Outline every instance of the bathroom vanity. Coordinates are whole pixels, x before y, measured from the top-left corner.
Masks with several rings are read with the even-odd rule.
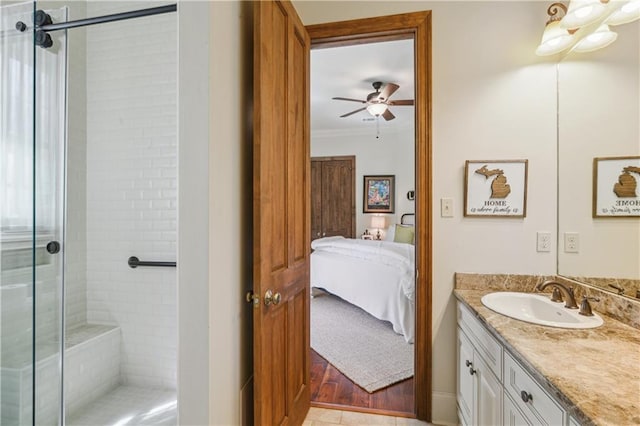
[[[454,293],[457,299],[457,394],[459,423],[465,425],[509,425],[540,424],[568,426],[640,424],[640,330],[605,316],[603,326],[591,329],[565,329],[536,325],[503,316],[485,307],[481,301],[481,297],[496,290],[478,290],[456,289]]]

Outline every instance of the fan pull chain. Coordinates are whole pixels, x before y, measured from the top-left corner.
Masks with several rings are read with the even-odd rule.
[[[376,117],[376,139],[379,139],[379,133],[380,135],[379,128],[379,123],[380,117],[378,114]]]

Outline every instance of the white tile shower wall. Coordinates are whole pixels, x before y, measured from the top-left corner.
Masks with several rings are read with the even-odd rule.
[[[72,416],[86,405],[105,395],[120,384],[120,348],[121,344],[120,329],[116,327],[108,330],[97,330],[95,335],[84,336],[83,339],[87,339],[67,349],[65,355],[65,399],[67,416]],[[75,330],[71,331],[67,337],[75,332],[82,332],[82,326]]]
[[[68,88],[68,129],[67,152],[67,190],[65,254],[65,317],[67,330],[86,322],[86,281],[86,199],[87,195],[86,184],[86,77],[86,29],[78,28],[68,32],[68,65],[69,69]],[[86,2],[74,2],[69,9],[69,20],[86,18]]]
[[[123,384],[172,388],[176,386],[177,319],[176,310],[176,274],[174,268],[128,268],[127,263],[128,256],[137,256],[143,260],[161,260],[174,261],[176,257],[176,181],[177,171],[176,14],[166,14],[87,28],[87,318],[90,323],[114,324],[121,328],[122,340],[121,374]],[[154,6],[150,3],[88,2],[88,15],[93,16]]]
[[[118,327],[89,328],[89,333],[79,337],[83,340],[71,347],[67,346],[65,353],[65,388],[67,412],[72,414],[80,408],[117,387],[120,381],[120,335]],[[16,368],[1,368],[0,373],[0,383],[12,392],[2,392],[0,425],[20,425],[32,423],[32,367],[28,361]],[[60,388],[60,355],[53,346],[46,351],[50,354],[36,363],[36,425],[56,425],[59,416]],[[68,338],[82,333],[83,326],[67,334]]]

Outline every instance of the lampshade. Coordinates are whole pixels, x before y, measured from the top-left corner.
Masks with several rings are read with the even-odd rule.
[[[378,116],[384,113],[387,109],[387,105],[383,103],[372,103],[367,106],[367,111],[371,114],[375,116]]]
[[[537,48],[535,53],[539,56],[544,56],[556,54],[561,52],[570,46],[573,40],[573,36],[565,29],[560,27],[560,21],[554,20],[550,20],[547,24],[543,33],[541,44]]]
[[[605,24],[612,25],[618,25],[628,23],[638,19],[640,19],[640,0],[631,0],[623,5],[620,9],[610,15],[605,22]]]
[[[375,229],[383,229],[385,226],[385,217],[383,216],[372,216],[371,221],[371,227]]]
[[[562,28],[569,29],[574,29],[588,25],[594,22],[603,16],[606,11],[606,6],[599,0],[571,0],[566,14],[560,24]]]
[[[601,25],[595,32],[587,36],[575,45],[573,51],[582,53],[586,52],[590,52],[607,46],[615,41],[617,37],[617,33],[610,31],[608,25]]]

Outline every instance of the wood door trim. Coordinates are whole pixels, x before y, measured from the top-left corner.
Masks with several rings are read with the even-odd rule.
[[[416,266],[417,270],[416,285],[415,389],[416,418],[430,422],[432,411],[431,391],[432,387],[432,317],[431,313],[432,293],[432,182],[431,178],[432,158],[431,118],[432,114],[432,98],[431,79],[432,71],[431,48],[431,11],[420,12],[313,25],[306,27],[311,40],[311,48],[334,47],[402,39],[414,39],[415,119],[416,221]]]

